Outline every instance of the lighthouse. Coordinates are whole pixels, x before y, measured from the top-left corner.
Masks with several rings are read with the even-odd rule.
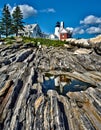
[[[59,33],[60,29],[60,22],[57,22],[55,28],[55,34],[59,39],[60,37],[60,31]]]

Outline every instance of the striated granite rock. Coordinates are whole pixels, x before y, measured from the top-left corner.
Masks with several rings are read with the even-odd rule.
[[[3,45],[0,49],[0,130],[100,130],[101,128],[101,56],[96,54],[95,52],[90,49],[89,50],[85,49],[79,49],[79,51],[77,47],[72,48],[62,47],[47,47],[43,46],[40,48],[36,47],[29,43],[25,45],[20,43],[9,46]]]

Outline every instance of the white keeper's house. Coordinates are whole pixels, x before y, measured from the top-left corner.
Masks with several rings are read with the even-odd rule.
[[[19,30],[18,34],[20,35],[18,36],[23,36],[37,38],[47,38],[48,36],[48,35],[42,32],[38,24],[28,24],[30,25],[25,25],[24,28],[24,30]]]

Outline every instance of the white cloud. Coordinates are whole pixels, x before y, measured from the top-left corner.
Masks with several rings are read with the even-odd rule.
[[[8,7],[11,13],[12,10],[12,6],[11,8],[10,4],[7,4]]]
[[[101,17],[97,17],[93,15],[88,15],[90,16],[85,17],[83,21],[82,19],[80,22],[80,24],[84,24],[82,26],[74,28],[73,31],[73,35],[80,34],[85,34],[83,33],[92,34],[97,34],[101,33]]]
[[[47,13],[55,13],[56,12],[54,8],[49,8],[41,10],[37,10],[32,6],[26,5],[28,4],[24,4],[22,5],[18,5],[20,8],[23,14],[23,17],[26,18],[36,15],[38,12]],[[7,4],[11,13],[12,14],[16,7],[16,5],[13,7],[10,6],[10,4]]]
[[[71,33],[73,33],[73,35],[80,34],[84,34],[85,32],[84,28],[82,27],[78,27],[74,28],[70,27],[65,28],[68,30],[70,30]]]
[[[74,35],[79,34],[84,34],[85,32],[86,31],[82,28],[80,27],[76,27],[78,28],[74,28],[73,33]]]
[[[73,32],[74,29],[71,27],[67,27],[65,28],[71,32]]]
[[[93,15],[88,15],[90,16],[85,17],[83,21],[82,19],[80,22],[80,24],[83,24],[82,28],[83,30],[85,26],[85,32],[89,34],[96,34],[101,33],[101,17],[97,17]]]
[[[26,18],[36,15],[38,11],[33,7],[26,4],[22,5],[18,5],[20,8],[23,14],[23,18]],[[15,10],[16,6],[12,8],[11,8],[10,4],[9,6],[11,11],[11,13]]]
[[[40,10],[40,12],[45,13],[55,13],[56,12],[54,8],[48,8],[46,9]]]
[[[56,12],[55,9],[51,8],[47,8],[49,9],[46,11],[54,13]]]
[[[101,28],[99,27],[91,27],[89,28],[85,31],[89,34],[97,34],[101,33]]]
[[[85,16],[84,20],[82,20],[81,19],[80,24],[101,24],[101,17],[97,17],[93,15],[90,15],[86,17]]]

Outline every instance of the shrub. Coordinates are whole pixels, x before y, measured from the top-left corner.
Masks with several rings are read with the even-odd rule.
[[[26,43],[30,42],[31,43],[35,44],[39,42],[40,42],[41,45],[52,46],[56,47],[61,46],[63,46],[65,42],[63,41],[57,40],[53,40],[40,38],[35,38],[23,37],[23,42]]]

